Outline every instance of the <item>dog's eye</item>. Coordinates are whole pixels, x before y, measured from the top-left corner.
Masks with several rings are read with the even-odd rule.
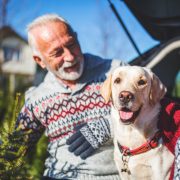
[[[141,86],[146,84],[146,81],[142,79],[138,81],[138,86]]]
[[[116,78],[114,81],[114,83],[118,84],[122,81],[121,80],[120,78]]]

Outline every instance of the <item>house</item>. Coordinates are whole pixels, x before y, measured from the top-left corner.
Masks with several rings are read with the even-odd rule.
[[[27,41],[13,30],[11,27],[7,26],[6,26],[0,29],[0,57],[1,69],[3,73],[14,74],[18,74],[30,76],[34,76],[36,71],[36,65],[34,61],[32,59],[32,55],[30,47],[28,45]]]
[[[28,45],[27,40],[25,39],[17,33],[9,26],[5,26],[0,29],[0,71],[1,75],[4,75],[9,77],[10,82],[12,90],[12,92],[16,85],[16,77],[20,75],[21,76],[26,77],[26,80],[30,82],[32,81],[33,82],[36,72],[36,64],[32,58],[32,54],[31,49]]]

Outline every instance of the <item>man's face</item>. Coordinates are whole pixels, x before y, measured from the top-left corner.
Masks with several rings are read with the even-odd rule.
[[[36,39],[36,45],[42,56],[43,60],[39,57],[35,57],[34,58],[38,64],[43,68],[47,67],[46,68],[53,73],[59,78],[65,80],[72,81],[76,80],[82,75],[84,62],[83,55],[82,53],[75,33],[71,32],[64,23],[60,22],[52,22],[44,26],[42,26],[37,28],[33,30],[33,33]],[[36,60],[35,58],[39,58],[39,60]]]

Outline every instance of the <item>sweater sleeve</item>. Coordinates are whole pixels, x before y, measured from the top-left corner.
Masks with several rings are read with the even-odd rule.
[[[18,116],[16,124],[16,128],[20,129],[23,132],[28,132],[27,135],[28,145],[31,146],[32,146],[38,141],[42,134],[44,130],[44,128],[40,122],[38,121],[33,113],[32,106],[28,106],[25,104],[22,108]]]

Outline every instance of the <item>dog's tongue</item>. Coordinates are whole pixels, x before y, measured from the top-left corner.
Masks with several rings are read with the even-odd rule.
[[[120,118],[124,120],[128,120],[132,118],[133,116],[133,112],[129,111],[119,111],[120,115]]]

